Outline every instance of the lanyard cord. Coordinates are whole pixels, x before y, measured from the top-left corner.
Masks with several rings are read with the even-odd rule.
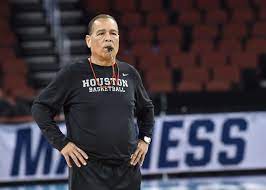
[[[112,78],[116,79],[115,80],[116,85],[118,85],[119,75],[119,68],[117,63],[115,61],[112,65]],[[92,59],[88,58],[90,66],[91,69],[95,80],[98,86],[103,87],[107,86],[111,86],[111,81],[109,85],[101,85],[99,84],[99,80],[97,80],[97,77],[92,64],[91,61],[91,60]],[[115,71],[115,64],[116,66],[118,71],[116,75]]]

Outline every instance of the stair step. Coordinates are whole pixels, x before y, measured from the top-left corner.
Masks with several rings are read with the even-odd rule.
[[[26,12],[41,12],[43,11],[42,4],[40,3],[32,3],[28,2],[30,3],[26,3],[22,5],[18,4],[11,4],[12,8],[12,9],[15,13]]]
[[[67,19],[82,18],[83,16],[83,15],[82,11],[78,11],[74,10],[75,11],[61,11],[60,13],[60,17],[63,19]]]
[[[79,0],[60,0],[60,4],[63,3],[61,4],[66,3],[79,3]]]
[[[30,42],[25,42],[21,43],[21,46],[25,49],[39,49],[52,48],[54,47],[54,43],[50,41],[34,41]]]
[[[50,29],[50,24],[47,19],[44,7],[44,0],[10,0],[11,5],[15,13],[12,21],[16,29],[16,33],[21,41],[20,45],[23,53],[24,58],[29,68],[29,77],[33,85],[37,88],[44,87],[55,77],[57,72],[60,68],[58,55],[58,51],[55,46],[55,42]],[[82,25],[84,21],[83,13],[80,9],[80,0],[60,0],[58,1],[59,14],[62,27],[63,25],[62,32],[70,39],[69,44],[71,57],[73,52],[75,60],[80,59],[87,59],[89,50],[84,39],[87,32],[87,26]]]
[[[47,27],[43,26],[41,27],[21,27],[17,29],[17,33],[20,35],[40,35],[47,34],[48,32],[48,31]]]
[[[49,34],[43,34],[41,35],[23,35],[19,37],[22,43],[23,42],[28,42],[32,41],[45,40],[53,41],[53,37]]]
[[[48,48],[44,49],[24,49],[23,54],[25,56],[45,56],[43,55],[49,56],[49,55],[53,56],[57,54],[56,50],[53,48]]]
[[[20,13],[19,13],[15,15],[15,19],[24,20],[40,20],[44,19],[44,14],[41,12],[22,12]]]
[[[58,71],[59,69],[59,64],[54,64],[45,63],[41,64],[33,64],[29,65],[29,68],[30,72],[51,72]]]
[[[75,61],[76,60],[85,60],[90,56],[87,54],[82,54],[78,55],[71,55],[71,59]]]
[[[55,77],[57,72],[56,71],[54,72],[38,72],[34,74],[33,73],[33,78],[37,79],[38,81],[38,79],[41,80],[45,80],[50,81]]]
[[[33,64],[37,65],[40,64],[54,64],[58,62],[57,58],[54,56],[32,56],[30,57],[26,57],[24,58],[26,62],[27,63],[33,65]]]
[[[87,47],[85,40],[70,40],[70,46],[73,47]]]
[[[26,3],[33,3],[38,4],[42,2],[39,0],[8,0],[11,2],[9,3],[19,4],[23,4],[24,5]]]
[[[22,13],[18,13],[14,18],[14,22],[16,26],[35,26],[46,25],[46,21],[44,16],[42,12],[28,12],[30,13],[20,12]]]
[[[22,42],[27,41],[41,41],[48,40],[52,41],[53,39],[51,34],[50,33],[49,28],[44,25],[42,26],[37,26],[31,27],[33,26],[25,27],[17,27],[17,31],[16,32],[19,36]]]
[[[73,1],[60,1],[58,5],[58,8],[62,11],[78,10],[80,9],[80,5],[79,1],[75,0]]]
[[[18,20],[14,20],[13,22],[16,28],[17,27],[23,27],[30,26],[28,27],[37,26],[35,27],[40,26],[46,25],[46,23],[45,19],[39,20],[32,20],[30,21],[26,20],[22,20],[16,19]]]
[[[83,34],[87,33],[87,27],[82,25],[73,25],[71,26],[63,26],[63,29],[64,33],[69,34]]]

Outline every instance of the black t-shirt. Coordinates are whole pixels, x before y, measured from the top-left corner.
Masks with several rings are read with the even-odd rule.
[[[12,110],[12,106],[4,99],[0,99],[0,116],[8,117],[9,116],[13,116]]]
[[[128,159],[136,148],[138,139],[144,136],[151,136],[154,123],[153,105],[144,88],[139,74],[134,67],[124,62],[117,61],[118,67],[115,67],[116,73],[119,73],[119,79],[112,78],[112,66],[100,66],[92,63],[96,76],[96,81],[90,66],[87,61],[82,61],[66,66],[60,70],[55,78],[40,94],[35,100],[32,107],[32,113],[34,118],[41,129],[44,135],[54,147],[60,150],[70,141],[74,143],[86,152],[90,157],[90,155],[100,159],[117,159],[121,160]],[[67,138],[62,134],[53,118],[63,106],[67,129]],[[138,124],[138,128],[135,126],[134,117],[136,113]]]

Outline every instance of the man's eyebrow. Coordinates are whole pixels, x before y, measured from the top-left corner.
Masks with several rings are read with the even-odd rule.
[[[115,29],[112,29],[109,31],[114,32],[119,32]]]
[[[100,29],[96,31],[96,33],[101,32],[105,32],[107,30],[103,29]]]
[[[96,33],[101,32],[106,32],[106,29],[100,29],[96,31]],[[117,33],[119,32],[115,29],[112,29],[109,31],[113,32],[117,32]]]

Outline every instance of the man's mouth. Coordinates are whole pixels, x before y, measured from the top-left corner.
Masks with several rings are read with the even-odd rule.
[[[114,48],[111,46],[106,46],[103,48],[109,52],[112,52]]]

